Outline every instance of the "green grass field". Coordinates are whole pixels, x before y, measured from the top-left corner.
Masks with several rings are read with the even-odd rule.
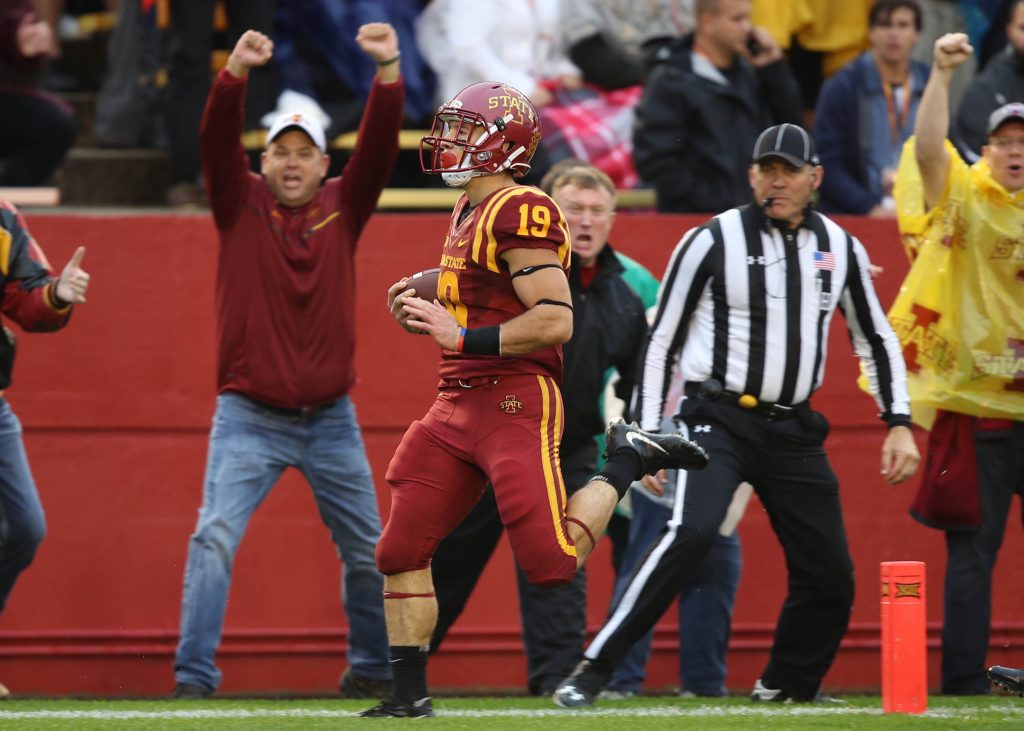
[[[435,700],[436,718],[423,721],[432,729],[556,729],[560,731],[636,731],[643,729],[698,729],[702,731],[766,729],[969,729],[973,731],[1024,728],[1024,699],[1011,696],[930,699],[928,712],[920,715],[882,714],[880,698],[869,696],[848,696],[844,705],[814,704],[790,706],[753,703],[742,697],[710,701],[665,696],[603,703],[587,711],[569,711],[555,708],[547,698],[444,698]],[[95,729],[152,729],[163,731],[238,729],[349,729],[393,726],[410,720],[360,719],[355,714],[372,704],[359,701],[327,700],[216,700],[198,702],[138,701],[17,700],[0,703],[0,729],[71,729],[87,731]]]

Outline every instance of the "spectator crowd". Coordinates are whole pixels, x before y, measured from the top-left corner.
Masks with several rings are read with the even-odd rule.
[[[951,88],[952,140],[967,163],[978,160],[987,114],[1001,103],[1020,99],[1024,86],[1024,22],[1013,0],[874,2],[743,0],[494,0],[491,13],[475,13],[471,0],[303,0],[299,2],[208,0],[188,3],[171,0],[2,0],[0,101],[18,114],[3,115],[0,186],[51,184],[75,136],[74,110],[55,93],[69,83],[61,54],[61,36],[73,32],[77,13],[116,13],[95,120],[95,140],[107,147],[154,146],[168,152],[168,205],[188,208],[206,205],[197,140],[199,118],[220,48],[229,48],[245,28],[264,31],[278,45],[274,62],[254,74],[246,105],[245,130],[266,130],[278,113],[297,110],[320,121],[329,140],[358,128],[374,71],[351,39],[351,29],[377,18],[395,26],[404,47],[403,74],[407,88],[403,127],[414,130],[426,127],[433,109],[471,82],[495,78],[524,92],[538,110],[545,131],[526,182],[535,185],[559,159],[582,159],[608,174],[618,189],[653,188],[659,212],[716,212],[746,199],[746,152],[759,130],[772,123],[797,122],[812,130],[830,174],[823,182],[818,205],[825,212],[894,217],[893,187],[899,150],[910,135],[930,65],[930,42],[948,30],[967,32],[976,50],[955,76]],[[409,170],[400,180],[430,186],[430,180]]]

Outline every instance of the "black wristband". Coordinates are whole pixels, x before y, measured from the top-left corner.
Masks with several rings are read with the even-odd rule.
[[[904,426],[908,428],[912,428],[912,423],[911,419],[908,415],[900,414],[891,414],[883,416],[887,424],[887,428],[891,429],[897,426]]]
[[[469,329],[463,327],[460,343],[459,351],[464,353],[488,355],[500,355],[500,326],[495,325],[486,327]]]
[[[382,61],[376,61],[376,65],[379,67],[387,66],[398,62],[401,56],[400,52],[393,57],[389,59]]]

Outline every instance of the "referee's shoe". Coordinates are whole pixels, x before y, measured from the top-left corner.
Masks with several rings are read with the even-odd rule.
[[[847,705],[847,701],[818,692],[812,697],[796,698],[781,689],[775,689],[765,686],[760,677],[756,682],[750,698],[754,702],[769,702],[789,704],[798,703],[817,703],[841,705]]]
[[[995,665],[991,667],[987,670],[987,674],[990,680],[998,686],[1008,691],[1024,696],[1024,670]]]
[[[376,706],[359,713],[359,717],[394,718],[419,718],[434,717],[431,699],[427,697],[411,702],[407,702],[399,699],[393,695],[389,695]]]
[[[687,439],[678,433],[659,434],[642,430],[635,422],[627,424],[624,420],[620,419],[608,425],[606,433],[606,456],[625,450],[632,450],[640,457],[643,475],[653,475],[664,469],[675,469],[696,470],[703,469],[708,463],[709,457],[701,446]]]
[[[613,671],[598,660],[583,659],[574,670],[572,674],[561,682],[552,694],[552,699],[556,705],[565,708],[579,708],[593,705],[598,695],[609,681]]]

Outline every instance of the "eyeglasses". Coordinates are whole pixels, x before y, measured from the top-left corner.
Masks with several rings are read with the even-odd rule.
[[[989,139],[989,144],[993,147],[1000,150],[1007,149],[1011,149],[1014,147],[1019,147],[1024,148],[1024,137],[997,137]]]

